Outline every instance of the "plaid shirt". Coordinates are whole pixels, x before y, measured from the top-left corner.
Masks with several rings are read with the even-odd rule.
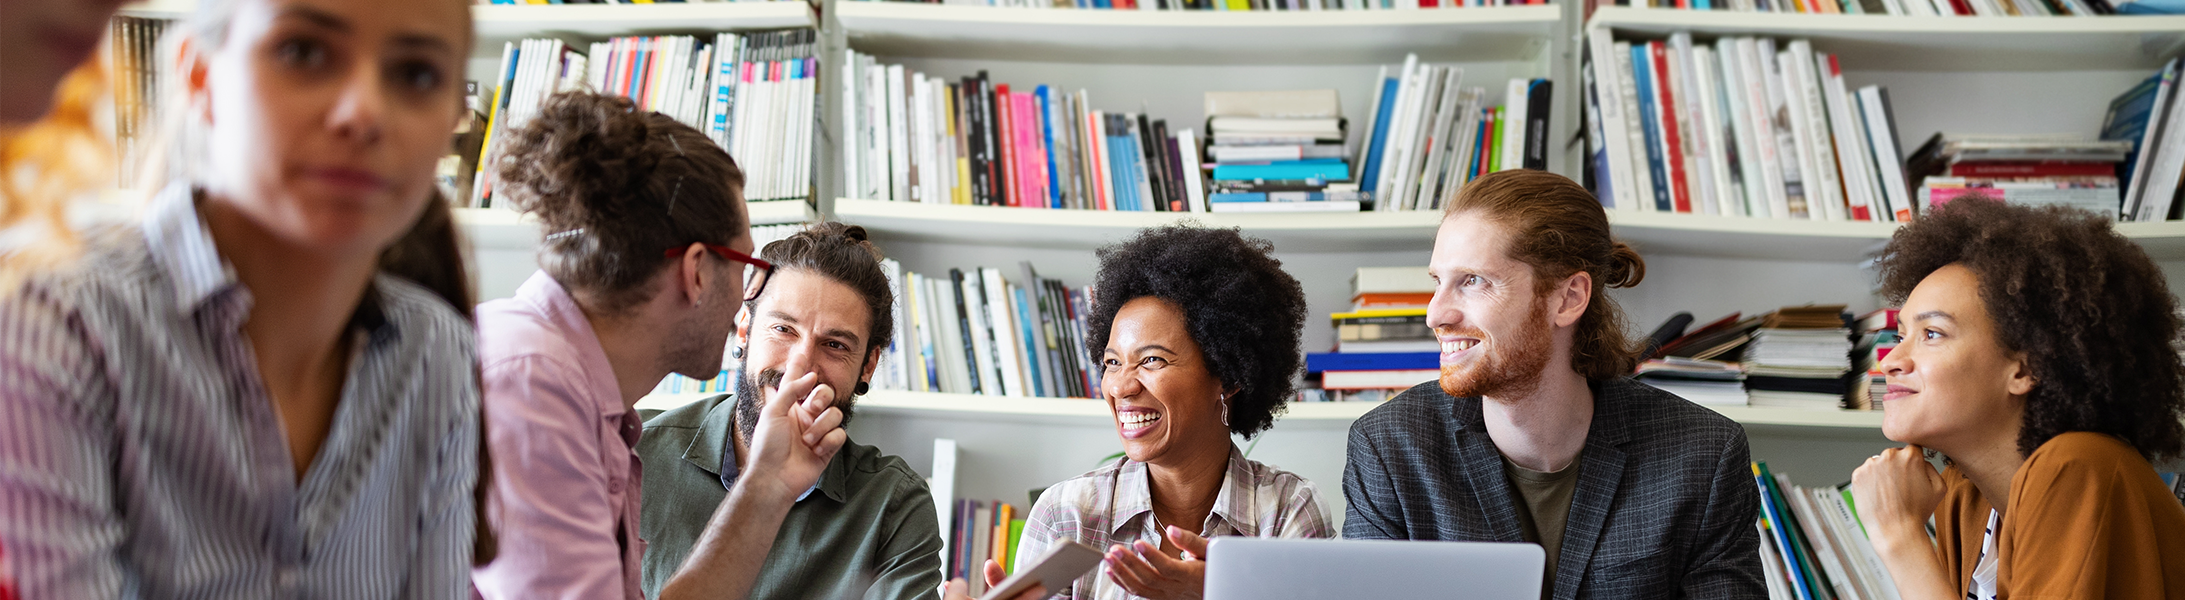
[[[1151,506],[1150,481],[1146,464],[1125,458],[1047,488],[1031,511],[1016,553],[1018,570],[1027,568],[1059,539],[1077,541],[1104,551],[1112,545],[1143,541],[1160,545],[1162,524],[1158,523]],[[1233,444],[1224,481],[1204,523],[1197,530],[1201,536],[1236,536],[1302,538],[1331,538],[1336,534],[1314,484],[1299,476],[1246,458]],[[1107,577],[1105,565],[1060,591],[1058,598],[1073,600],[1116,600],[1136,598]]]

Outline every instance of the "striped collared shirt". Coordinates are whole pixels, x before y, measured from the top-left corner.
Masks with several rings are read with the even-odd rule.
[[[70,270],[33,279],[0,302],[0,536],[25,598],[458,598],[468,594],[479,422],[470,326],[423,288],[383,275],[376,278],[352,317],[350,362],[332,424],[314,461],[298,482],[283,428],[242,330],[253,301],[218,251],[200,219],[191,189],[177,185],[156,196],[140,231],[110,231]]]
[[[1105,551],[1112,545],[1145,541],[1159,546],[1164,523],[1158,523],[1151,506],[1150,478],[1145,463],[1124,458],[1072,479],[1055,484],[1042,493],[1028,517],[1016,554],[1016,571],[1026,569],[1058,540],[1072,540]],[[1337,534],[1313,483],[1297,475],[1248,459],[1232,444],[1224,480],[1206,521],[1196,528],[1200,535],[1299,538],[1332,538]],[[1059,598],[1075,600],[1119,600],[1136,598],[1109,578],[1106,564],[1072,583],[1071,589],[1059,590]]]

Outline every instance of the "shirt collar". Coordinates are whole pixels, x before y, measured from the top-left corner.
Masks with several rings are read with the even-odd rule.
[[[709,409],[691,446],[686,449],[685,460],[716,476],[724,489],[729,491],[740,474],[733,434],[736,397],[732,394],[723,394],[708,400],[714,403]],[[817,491],[838,502],[846,501],[847,491],[844,487],[847,466],[845,455],[850,448],[846,440],[844,447],[832,458],[818,480],[797,498],[797,502],[804,501]]]
[[[1207,533],[1215,522],[1225,523],[1237,531],[1255,531],[1253,475],[1248,460],[1232,442],[1222,484],[1206,523],[1193,524],[1197,529],[1194,533]],[[1126,458],[1118,470],[1112,507],[1111,536],[1119,536],[1123,527],[1132,522],[1140,515],[1151,512],[1150,476],[1146,464]]]
[[[217,298],[233,294],[237,301],[226,312],[239,322],[246,317],[253,300],[248,290],[242,286],[232,265],[221,255],[197,207],[202,191],[182,181],[168,185],[151,199],[142,226],[149,254],[165,276],[178,313],[187,316],[195,313]],[[396,333],[383,309],[378,289],[383,283],[375,276],[351,317],[350,325],[368,333],[372,343],[387,342]]]
[[[600,343],[596,332],[579,304],[558,281],[543,271],[532,274],[517,290],[513,299],[528,306],[550,326],[561,333],[569,348],[576,352],[578,372],[574,374],[597,401],[602,415],[611,416],[632,414],[630,407],[624,403],[618,381],[613,376],[613,366]]]

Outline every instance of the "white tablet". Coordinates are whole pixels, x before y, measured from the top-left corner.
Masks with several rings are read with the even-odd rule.
[[[1104,558],[1102,551],[1081,543],[1064,540],[1055,544],[1028,568],[1017,573],[990,589],[980,600],[1003,600],[1011,598],[1036,584],[1044,585],[1051,595],[1063,591],[1075,580],[1098,566]]]

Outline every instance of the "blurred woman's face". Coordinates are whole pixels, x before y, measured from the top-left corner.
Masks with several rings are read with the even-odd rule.
[[[472,43],[467,3],[456,0],[239,0],[221,47],[194,47],[186,76],[192,111],[207,124],[207,189],[276,238],[291,246],[330,253],[375,253],[393,241],[415,219],[433,187],[433,164],[448,150],[460,103],[463,61]]]
[[[124,0],[0,0],[0,125],[18,125],[36,120],[50,109],[56,88],[65,76],[91,57],[108,28],[108,23]]]
[[[1181,458],[1229,444],[1229,428],[1223,424],[1222,385],[1209,370],[1200,347],[1190,335],[1183,310],[1171,303],[1155,297],[1141,297],[1125,303],[1116,314],[1103,357],[1102,395],[1110,407],[1127,457],[1137,461],[1163,465],[1165,459]]]
[[[2023,354],[2005,348],[1995,322],[1980,298],[1978,275],[1966,266],[1951,264],[1928,275],[1911,291],[1900,313],[1901,343],[1878,363],[1887,378],[1883,433],[1892,440],[1934,448],[1948,453],[1976,450],[1982,444],[2014,443],[2024,410],[2024,398],[2034,384]]]

